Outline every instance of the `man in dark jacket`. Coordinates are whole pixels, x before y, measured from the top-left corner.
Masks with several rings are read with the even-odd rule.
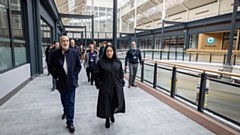
[[[140,50],[135,47],[137,46],[135,42],[132,42],[132,47],[131,49],[127,51],[125,61],[125,66],[126,70],[128,68],[127,64],[129,61],[129,73],[130,71],[129,78],[129,83],[128,88],[132,87],[130,86],[137,87],[134,84],[135,78],[137,73],[138,63],[139,63],[138,60],[139,58],[140,64],[141,69],[142,67],[142,59]]]
[[[61,100],[64,111],[62,118],[63,119],[64,119],[66,115],[67,123],[67,127],[72,134],[75,130],[75,128],[73,124],[74,114],[75,93],[75,90],[77,86],[77,78],[81,68],[80,60],[78,52],[76,50],[69,48],[69,39],[67,36],[63,36],[60,38],[61,48],[52,52],[50,60],[49,69],[49,71],[56,80],[57,88],[61,96]]]
[[[59,41],[54,41],[53,44],[54,47],[50,50],[50,55],[51,55],[52,52],[60,48],[59,46]],[[54,77],[52,77],[52,85],[54,86],[52,87],[52,91],[54,91],[56,89],[56,79]],[[50,61],[50,58],[49,58],[49,61]],[[50,57],[50,56],[49,56]]]

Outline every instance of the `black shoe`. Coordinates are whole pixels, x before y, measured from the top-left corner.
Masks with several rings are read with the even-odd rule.
[[[90,82],[90,79],[88,79],[88,82]]]
[[[130,86],[136,87],[137,87],[137,86],[133,84]]]
[[[75,129],[74,125],[67,125],[67,129],[68,128],[70,133],[74,133]]]
[[[62,120],[66,118],[66,114],[64,113],[63,112],[62,119]]]
[[[93,86],[93,83],[90,84]]]
[[[115,119],[113,115],[110,120],[111,120],[112,123],[116,122],[115,121]]]
[[[106,128],[110,128],[110,125],[109,118],[106,118],[105,126]]]

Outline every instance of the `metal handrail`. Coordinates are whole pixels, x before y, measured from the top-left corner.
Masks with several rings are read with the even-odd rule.
[[[147,58],[143,58],[143,60],[153,62],[151,63],[156,63],[161,64],[170,65],[174,67],[178,67],[191,69],[198,70],[205,72],[208,72],[220,74],[229,76],[240,77],[240,74],[236,74],[235,72],[235,74],[227,72],[221,71],[212,70],[208,69],[193,67],[194,66],[189,66],[173,63],[165,62],[158,60],[152,60]]]

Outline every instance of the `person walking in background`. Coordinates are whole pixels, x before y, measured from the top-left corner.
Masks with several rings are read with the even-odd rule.
[[[45,61],[47,65],[47,67],[48,67],[50,60],[50,55],[51,51],[54,46],[53,43],[52,45],[48,45],[48,46],[45,51]],[[47,74],[49,76],[50,75],[49,70]]]
[[[95,87],[100,90],[99,91],[97,106],[97,117],[106,119],[105,125],[106,129],[110,127],[110,123],[109,118],[113,124],[115,122],[114,113],[125,113],[125,104],[124,93],[123,88],[125,83],[124,79],[124,75],[121,61],[116,57],[116,53],[115,49],[111,46],[107,45],[105,49],[103,57],[98,62],[94,69]]]
[[[89,47],[89,51],[85,54],[84,59],[85,57],[84,62],[84,68],[85,68],[87,73],[88,81],[89,83],[91,80],[91,85],[93,85],[94,77],[93,75],[94,67],[97,63],[98,59],[99,59],[97,54],[94,50],[94,48],[93,44],[90,44]],[[90,75],[91,73],[91,77]]]
[[[70,42],[70,47],[77,50],[79,55],[81,55],[79,46],[75,44],[75,40],[72,39]]]
[[[81,45],[80,48],[80,59],[81,61],[80,62],[82,63],[84,59],[85,49],[84,50],[83,45]]]
[[[128,69],[127,63],[129,62],[129,73],[130,71],[129,77],[129,81],[128,88],[132,87],[130,86],[136,87],[136,85],[134,85],[135,78],[137,73],[138,63],[140,62],[140,68],[142,68],[142,59],[141,52],[138,48],[137,50],[137,46],[135,42],[132,42],[132,48],[127,51],[125,61],[125,68]],[[139,58],[139,62],[138,61]]]
[[[78,53],[80,58],[81,53],[80,52],[80,47],[79,49],[78,45],[75,44],[75,40],[71,39],[73,40],[70,40],[70,48],[75,49]],[[77,79],[77,81],[78,83],[78,75],[76,79]],[[77,87],[79,87],[79,84],[77,83]],[[80,62],[80,59],[79,60]]]
[[[50,51],[50,56],[52,52],[60,48],[59,43],[59,41],[54,41],[53,43],[53,47]],[[56,80],[52,75],[52,86],[53,84],[52,90],[53,92],[56,88]]]
[[[64,114],[63,112],[62,119],[66,119],[67,127],[72,134],[75,130],[75,128],[73,124],[74,115],[75,97],[75,90],[77,86],[77,77],[81,69],[81,64],[79,59],[79,54],[76,49],[69,48],[69,39],[67,36],[63,36],[60,38],[61,48],[62,49],[58,49],[52,52],[48,69],[49,69],[49,71],[56,80],[57,88],[59,92],[61,97],[61,101],[63,108]]]
[[[102,58],[104,53],[105,48],[107,44],[107,42],[105,41],[103,41],[103,45],[100,49],[99,54],[99,58]]]

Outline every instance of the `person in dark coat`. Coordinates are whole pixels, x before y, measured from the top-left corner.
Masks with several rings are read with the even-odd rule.
[[[59,41],[55,41],[53,42],[53,48],[50,50],[50,55],[51,55],[52,52],[60,48],[60,46],[59,46]],[[54,91],[56,89],[56,79],[54,77],[52,77],[52,85],[54,86],[52,87],[52,91]],[[49,61],[50,61],[50,58],[49,58]],[[49,57],[50,57],[50,56]]]
[[[100,49],[99,54],[99,58],[102,58],[104,53],[105,48],[107,44],[107,42],[105,41],[103,41],[103,45]]]
[[[64,112],[62,119],[64,119],[66,115],[67,125],[67,127],[72,134],[75,130],[75,128],[73,124],[74,114],[75,94],[75,90],[78,84],[77,83],[77,77],[81,69],[81,65],[79,55],[76,49],[69,48],[69,39],[67,36],[63,36],[60,38],[61,48],[56,50],[51,53],[50,63],[48,69],[52,76],[56,79],[57,89],[59,91]]]
[[[125,113],[125,104],[124,93],[123,88],[125,83],[124,79],[124,75],[121,61],[120,60],[116,58],[116,53],[115,49],[111,46],[107,45],[105,49],[103,57],[98,62],[94,69],[95,86],[99,89],[98,101],[97,106],[97,117],[106,119],[105,127],[109,129],[110,125],[109,119],[110,119],[113,124],[115,121],[114,117],[114,113]]]

